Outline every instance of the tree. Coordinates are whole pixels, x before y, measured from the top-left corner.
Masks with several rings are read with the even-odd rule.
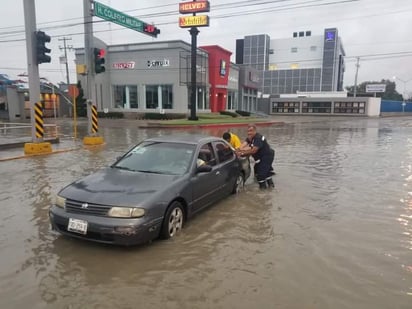
[[[402,101],[402,95],[397,92],[396,89],[396,83],[393,81],[389,79],[387,80],[383,79],[380,81],[367,81],[363,82],[356,87],[357,93],[357,95],[362,96],[373,96],[373,93],[367,93],[366,90],[366,85],[371,84],[386,84],[386,89],[384,93],[376,93],[376,96],[386,100],[391,100]],[[354,86],[348,86],[344,88],[351,94],[355,93],[354,92]]]

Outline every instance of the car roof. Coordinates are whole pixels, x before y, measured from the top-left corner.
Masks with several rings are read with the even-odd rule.
[[[222,141],[222,139],[218,137],[208,135],[200,134],[190,134],[186,133],[184,134],[178,134],[164,135],[156,137],[152,137],[145,140],[146,141],[164,142],[175,143],[197,144],[201,143],[205,143],[213,141]]]

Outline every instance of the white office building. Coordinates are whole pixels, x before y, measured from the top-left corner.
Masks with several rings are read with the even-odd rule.
[[[343,87],[343,75],[345,70],[344,61],[345,54],[341,39],[336,28],[325,29],[323,34],[319,35],[312,35],[312,31],[306,31],[294,32],[290,38],[271,39],[267,34],[246,36],[242,39],[236,41],[236,63],[249,65],[259,70],[260,74],[260,91],[265,94],[272,95],[277,95],[287,93],[295,93],[298,91],[310,92],[319,91],[341,91]]]

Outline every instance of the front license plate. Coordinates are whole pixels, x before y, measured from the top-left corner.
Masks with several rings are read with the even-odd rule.
[[[86,234],[87,232],[88,222],[86,221],[77,219],[69,218],[69,221],[67,229],[69,231],[81,234]]]

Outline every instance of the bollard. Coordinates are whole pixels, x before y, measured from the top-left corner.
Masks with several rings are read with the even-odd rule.
[[[97,109],[96,105],[92,105],[91,107],[92,115],[92,134],[96,134],[98,131],[98,118]]]
[[[100,145],[104,143],[103,137],[99,136],[97,136],[98,128],[98,121],[97,106],[92,104],[90,105],[91,115],[91,121],[90,132],[91,136],[87,136],[83,138],[83,144],[86,145]]]
[[[33,154],[46,154],[52,152],[51,143],[47,142],[43,142],[44,132],[44,127],[43,112],[42,103],[38,102],[34,104],[35,129],[35,135],[38,142],[29,143],[25,143],[24,148],[24,153],[32,155]]]
[[[44,125],[43,114],[42,103],[38,102],[37,102],[34,107],[35,111],[35,122],[36,134],[36,138],[42,140],[44,136]]]

